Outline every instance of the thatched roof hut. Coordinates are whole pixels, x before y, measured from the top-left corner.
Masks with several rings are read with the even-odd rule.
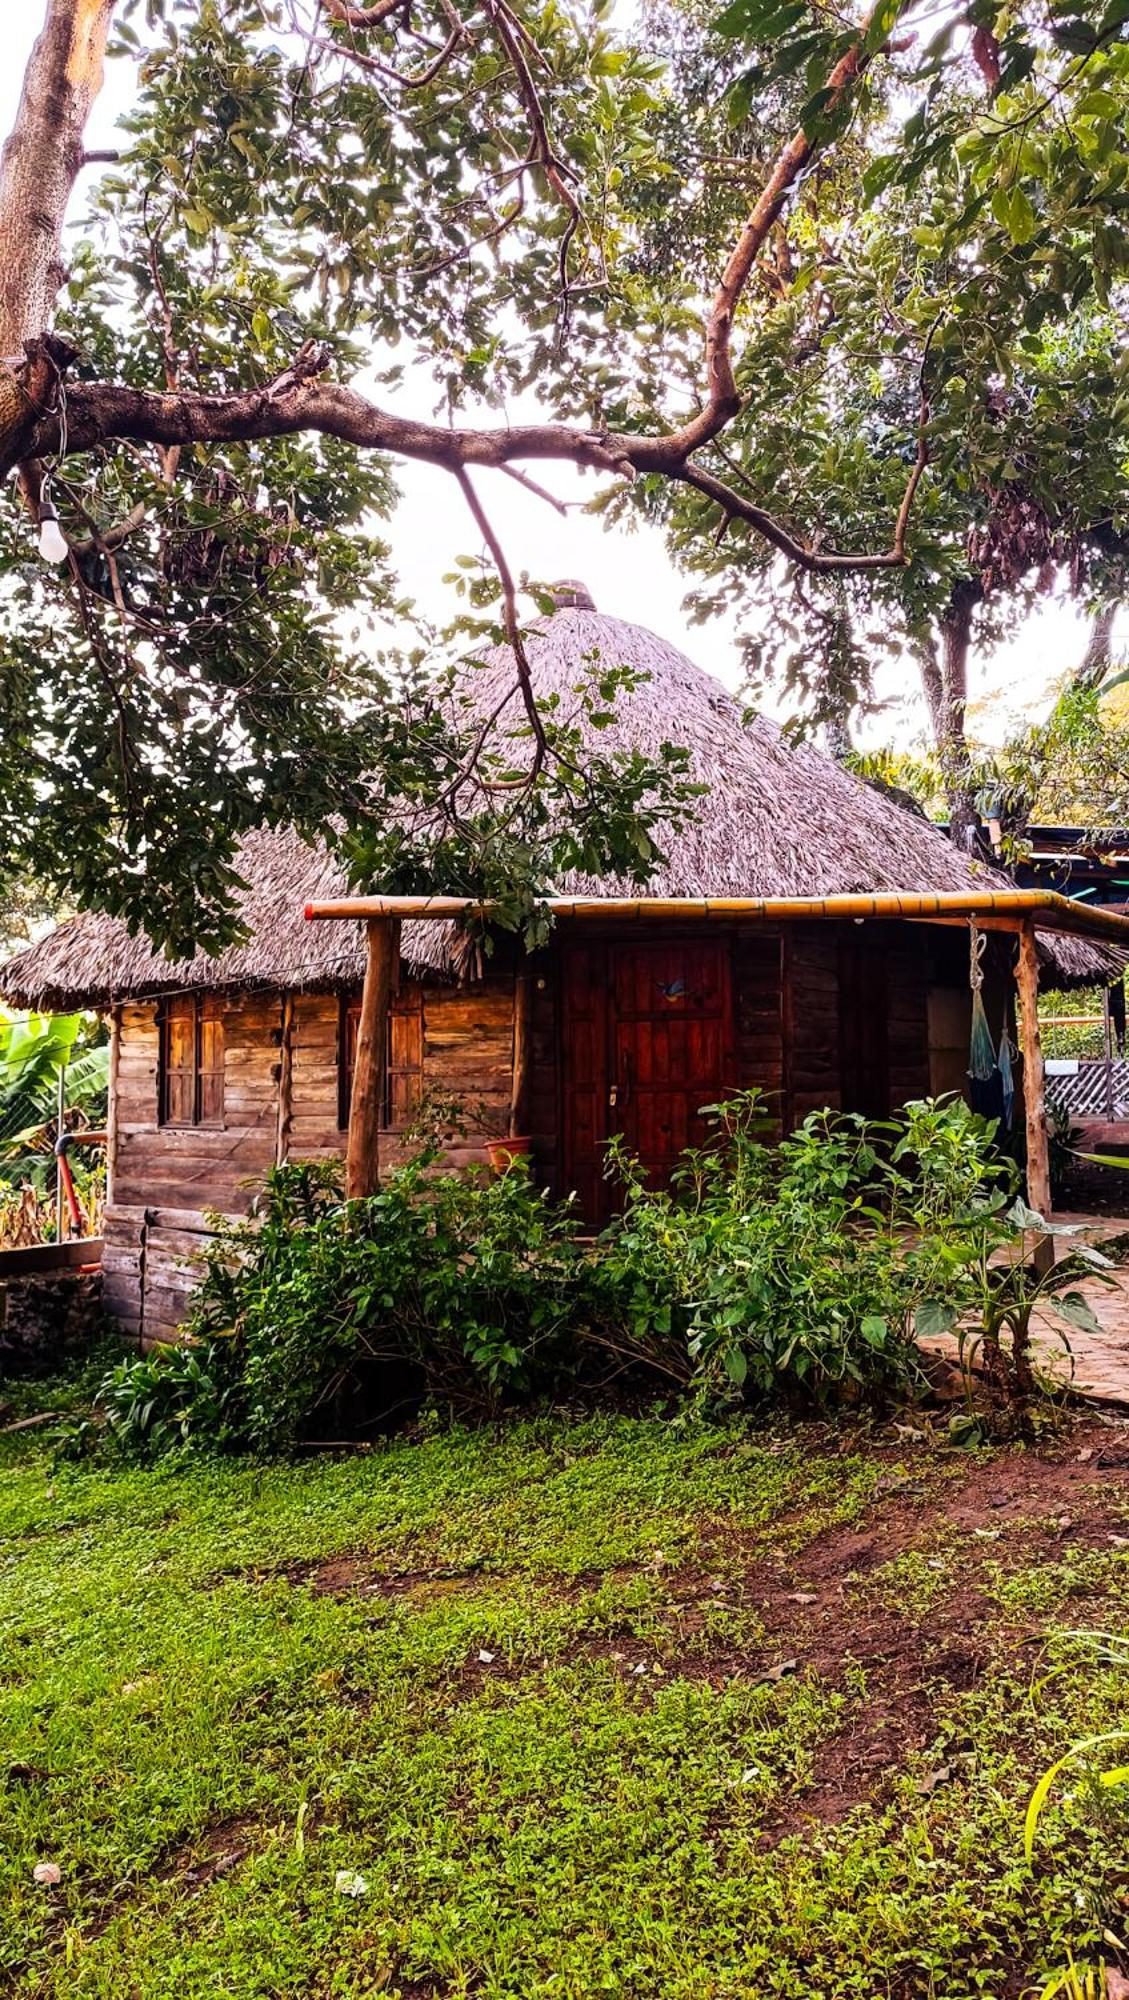
[[[692,776],[705,785],[694,824],[667,840],[667,856],[644,893],[656,896],[789,896],[892,891],[964,891],[998,884],[998,873],[960,855],[936,828],[851,775],[811,744],[792,745],[772,720],[748,715],[734,695],[670,644],[642,627],[597,612],[582,586],[566,586],[559,593],[560,608],[536,628],[528,648],[537,691],[559,693],[567,706],[588,662],[634,668],[648,678],[617,700],[615,725],[598,737],[602,754],[618,743],[653,754],[668,740],[689,750]],[[364,972],[360,927],[304,924],[303,905],[346,893],[344,873],[324,849],[311,848],[290,831],[261,831],[243,841],[239,864],[246,884],[237,908],[246,939],[219,956],[172,962],[118,919],[94,913],[77,915],[13,959],[0,973],[0,993],[12,1003],[46,1010],[108,1004],[187,988],[304,990],[354,985]],[[1047,985],[1091,983],[1118,969],[1117,955],[1075,938],[1043,936],[1039,948]],[[422,972],[449,970],[450,931],[418,923],[404,928],[403,959]],[[509,652],[501,649],[490,666],[470,678],[475,705],[485,713],[503,696],[514,672]],[[641,893],[628,883],[574,875],[556,885],[561,894]],[[515,692],[512,720],[521,721]]]
[[[576,1198],[580,1215],[598,1227],[615,1196],[605,1171],[608,1143],[621,1140],[657,1186],[709,1135],[703,1109],[733,1091],[757,1090],[781,1133],[824,1107],[881,1118],[913,1098],[967,1089],[971,1015],[965,898],[1000,885],[996,871],[965,859],[924,819],[855,779],[812,747],[797,747],[664,641],[634,625],[599,615],[574,587],[528,642],[536,688],[570,706],[590,668],[626,666],[644,673],[594,747],[684,745],[703,791],[694,821],[675,835],[645,898],[632,883],[575,878],[552,885],[562,897],[597,898],[586,914],[563,914],[547,944],[528,959],[501,949],[465,978],[453,923],[405,921],[401,943],[407,977],[394,981],[395,933],[384,912],[363,931],[358,912],[307,923],[304,906],[338,903],[348,888],[333,858],[287,832],[258,832],[241,847],[243,941],[218,957],[171,963],[116,918],[81,914],[14,959],[0,975],[7,999],[47,1009],[91,1005],[111,1014],[104,1303],[116,1322],[139,1342],[174,1335],[193,1284],[192,1261],[220,1214],[243,1214],[273,1166],[292,1159],[346,1160],[352,1182],[404,1156],[420,1106],[455,1099],[474,1116],[452,1118],[443,1150],[452,1167],[484,1159],[492,1144],[525,1148],[541,1186]],[[983,991],[993,1037],[1015,1039],[1015,954],[1025,994],[1038,991],[1029,931],[1018,916],[989,942]],[[1058,983],[1098,979],[1116,963],[1109,951],[1059,932],[1042,942],[1043,969]],[[477,708],[523,725],[509,654],[500,653],[466,680]],[[953,896],[956,913],[915,922],[897,895]],[[1037,1164],[1046,1156],[1036,1088],[1028,1123]],[[368,962],[369,1032],[362,1033],[361,987]],[[1038,1007],[1023,1006],[1023,1033],[1032,1040]],[[851,908],[815,907],[805,899],[841,897]],[[894,906],[859,913],[858,901]]]

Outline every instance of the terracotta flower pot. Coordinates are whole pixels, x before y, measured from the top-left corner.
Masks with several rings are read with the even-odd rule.
[[[514,1159],[529,1157],[532,1149],[532,1141],[529,1137],[513,1136],[486,1140],[486,1147],[491,1167],[496,1174],[501,1174],[507,1171]]]

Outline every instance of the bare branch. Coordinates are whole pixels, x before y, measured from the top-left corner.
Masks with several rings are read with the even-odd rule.
[[[544,726],[536,703],[529,660],[526,652],[517,611],[515,582],[502,546],[483,509],[469,477],[459,466],[454,472],[473,517],[489,550],[502,588],[504,625],[517,670],[518,686],[535,745],[533,762],[525,783],[530,783],[538,776],[544,764],[548,746]]]
[[[559,499],[518,468],[504,464],[497,469],[552,507],[563,518],[567,518],[568,510],[567,504]]]

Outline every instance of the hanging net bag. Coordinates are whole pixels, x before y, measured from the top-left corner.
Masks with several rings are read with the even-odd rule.
[[[984,1008],[982,993],[984,976],[983,962],[988,940],[973,921],[970,925],[970,985],[972,997],[969,1065],[970,1093],[973,1108],[985,1117],[1003,1121],[1005,1114],[1003,1079]]]

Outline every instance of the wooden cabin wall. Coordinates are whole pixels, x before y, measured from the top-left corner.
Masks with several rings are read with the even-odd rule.
[[[783,974],[784,1074],[784,1102],[786,1130],[794,1130],[812,1110],[840,1107],[839,1001],[839,927],[827,924],[789,927],[784,938]]]
[[[123,1006],[116,1086],[116,1172],[106,1224],[106,1303],[123,1328],[148,1339],[168,1337],[182,1320],[193,1281],[191,1261],[208,1237],[205,1209],[241,1215],[276,1157],[338,1159],[344,1152],[339,1093],[340,998],[333,992],[230,995],[225,1004],[224,1128],[162,1128],[158,1121],[158,1023],[154,1003]],[[764,1091],[783,1131],[793,1129],[811,1110],[843,1104],[846,1056],[858,1066],[857,1038],[845,1049],[844,1010],[866,1011],[868,1033],[882,1046],[882,1079],[891,1106],[936,1089],[959,1087],[967,1060],[967,936],[891,925],[844,926],[816,924],[771,930],[750,924],[733,932],[733,1086]],[[452,1166],[485,1160],[485,1139],[508,1129],[512,1076],[513,968],[499,957],[482,980],[462,986],[434,981],[421,986],[423,1086],[464,1098],[477,1115],[471,1130],[447,1154]],[[556,945],[530,961],[532,1055],[526,1119],[537,1175],[554,1193],[567,1192],[561,1182],[561,957]],[[860,951],[880,978],[881,1001],[864,1010],[857,977]],[[389,1166],[404,1156],[400,1135],[382,1137],[382,1160]]]
[[[205,1209],[235,1216],[245,1213],[255,1188],[275,1158],[281,1001],[278,995],[234,995],[225,1007],[224,1127],[162,1128],[158,1114],[159,1028],[155,1002],[123,1005],[116,1084],[117,1131],[112,1199],[106,1211],[103,1265],[105,1308],[125,1332],[148,1341],[171,1337],[181,1322],[194,1281],[191,1264],[209,1237]]]
[[[784,1004],[785,943],[781,933],[750,925],[740,928],[735,936],[733,958],[735,1051],[737,1071],[736,1082],[740,1089],[760,1089],[764,1094],[776,1137],[782,1133],[787,1115]]]
[[[159,1121],[159,1028],[155,1002],[122,1007],[116,1095],[117,1148],[113,1198],[105,1213],[104,1292],[107,1311],[126,1334],[149,1341],[170,1338],[182,1322],[195,1280],[194,1262],[211,1234],[205,1211],[242,1216],[276,1158],[325,1159],[343,1157],[346,1134],[339,1124],[339,995],[308,993],[231,995],[224,1006],[224,1127],[162,1127]],[[508,1130],[512,1074],[512,975],[500,970],[465,988],[437,982],[423,987],[423,1057],[425,1086],[465,1098],[482,1122],[452,1144],[447,1156],[452,1166],[486,1160],[485,1139]],[[555,1168],[555,1013],[551,981],[535,989],[532,1107],[547,1168]],[[382,1160],[390,1166],[407,1150],[398,1134],[382,1138]],[[289,1066],[289,1112],[280,1123],[280,1078]]]
[[[449,983],[423,986],[423,1087],[465,1100],[474,1120],[465,1138],[452,1142],[445,1155],[453,1166],[486,1159],[484,1139],[507,1134],[509,1123],[512,1080],[513,1018],[513,977],[508,971],[491,969],[484,978],[461,987]]]
[[[886,1016],[887,1023],[889,1104],[891,1109],[931,1094],[929,1038],[929,1017],[930,963],[928,937],[922,926],[885,926],[888,933]]]
[[[912,926],[877,923],[864,925],[819,923],[789,928],[784,935],[783,974],[784,1073],[783,1103],[788,1130],[794,1130],[813,1109],[856,1109],[879,1116],[930,1091],[929,987],[932,978],[927,931]]]

